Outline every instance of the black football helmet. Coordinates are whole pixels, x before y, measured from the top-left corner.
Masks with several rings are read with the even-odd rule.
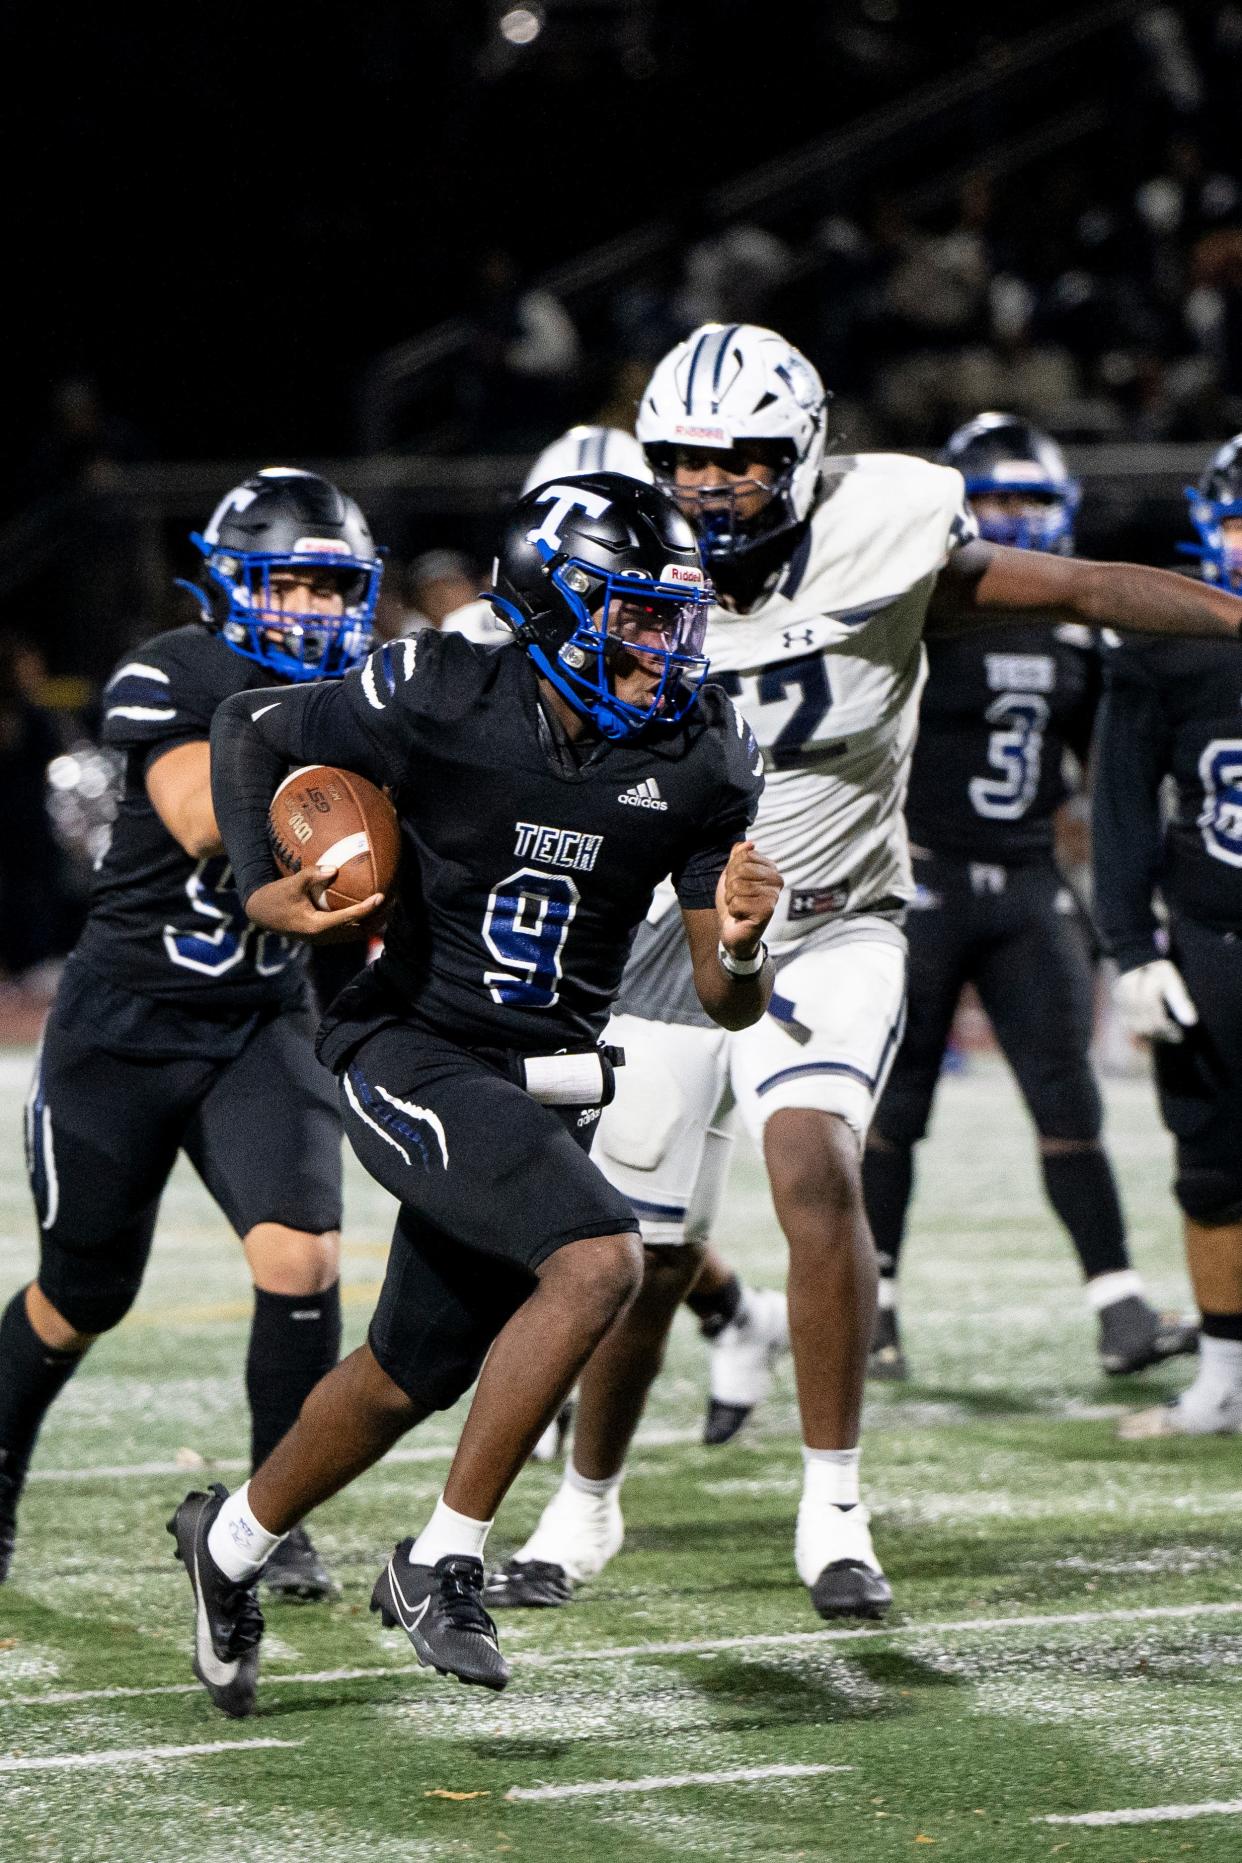
[[[607,738],[624,738],[652,724],[673,724],[682,718],[694,700],[708,668],[702,651],[712,591],[704,574],[694,529],[660,490],[617,473],[594,473],[553,480],[524,495],[507,515],[493,569],[494,588],[488,598],[543,676]],[[612,674],[618,657],[628,650],[661,664],[661,680],[647,705],[636,705],[616,696]]]
[[[940,460],[962,472],[968,501],[983,496],[1007,495],[1024,499],[1026,509],[1008,516],[979,516],[980,535],[991,541],[1014,547],[1068,554],[1073,550],[1073,525],[1081,498],[1081,485],[1070,475],[1060,448],[1050,435],[1025,420],[1007,414],[985,413],[957,429],[948,439]]]
[[[1204,578],[1236,592],[1242,591],[1242,544],[1235,538],[1226,538],[1222,526],[1225,519],[1242,517],[1242,434],[1237,434],[1218,449],[1201,476],[1197,486],[1185,488],[1191,519],[1200,538],[1199,544],[1178,544],[1180,553],[1197,557],[1200,561]]]
[[[203,533],[192,533],[191,540],[204,557],[209,589],[185,584],[200,602],[204,617],[233,651],[290,681],[301,682],[342,675],[361,662],[370,650],[382,565],[365,518],[355,501],[319,475],[294,468],[268,466],[229,492],[218,505]],[[273,596],[272,571],[283,569],[326,571],[340,591],[343,607],[339,615],[289,611]]]

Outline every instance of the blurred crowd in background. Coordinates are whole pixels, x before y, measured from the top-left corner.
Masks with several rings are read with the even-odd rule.
[[[278,396],[279,341],[245,364],[249,294],[207,295],[202,315],[240,320],[189,387],[165,354],[99,320],[97,338],[31,348],[47,367],[15,395],[17,443],[0,484],[0,773],[19,831],[0,842],[0,972],[36,981],[73,937],[109,781],[90,737],[99,684],[126,646],[195,612],[171,584],[194,567],[186,536],[234,479],[270,459],[325,465],[360,498],[389,553],[381,626],[389,636],[438,622],[485,583],[491,521],[537,449],[574,420],[629,426],[653,362],[705,319],[768,322],[808,351],[832,388],[836,448],[936,450],[954,424],[989,406],[1025,413],[1060,437],[1087,478],[1082,543],[1093,551],[1167,563],[1186,526],[1167,484],[1092,514],[1092,448],[1198,447],[1203,456],[1242,423],[1242,5],[1226,0],[1065,7],[1014,3],[998,28],[995,9],[963,0],[956,23],[916,0],[799,1],[773,13],[744,0],[718,0],[709,30],[666,0],[532,0],[524,6],[481,0],[452,13],[378,5],[367,29],[342,23],[344,89],[377,150],[366,191],[314,183],[288,202],[290,266],[303,280],[292,303],[285,403]],[[401,247],[413,222],[385,188],[399,149],[420,240],[416,274]],[[187,65],[189,123],[208,109],[221,67]],[[195,270],[161,276],[157,254],[147,290],[185,294]],[[417,108],[396,120],[403,72]]]

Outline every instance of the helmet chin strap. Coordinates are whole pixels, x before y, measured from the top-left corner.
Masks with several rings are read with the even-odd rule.
[[[590,699],[573,687],[541,647],[531,642],[526,649],[530,658],[540,672],[579,714],[590,719],[607,739],[619,739],[630,734],[632,726],[602,698]]]

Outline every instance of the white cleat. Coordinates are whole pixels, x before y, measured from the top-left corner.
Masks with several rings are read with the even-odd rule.
[[[714,1446],[731,1440],[754,1408],[765,1400],[770,1390],[773,1364],[790,1347],[786,1296],[781,1290],[747,1287],[735,1318],[711,1341],[708,1408],[703,1441]]]
[[[824,1503],[809,1505],[804,1498],[798,1512],[794,1558],[800,1578],[811,1592],[812,1602],[821,1617],[883,1618],[892,1603],[891,1589],[881,1567],[871,1539],[868,1510],[861,1503],[847,1509]]]
[[[487,1604],[500,1608],[543,1607],[568,1603],[577,1584],[598,1575],[621,1549],[625,1537],[618,1487],[599,1497],[563,1485],[546,1506],[533,1534],[522,1548],[488,1579],[485,1594]]]
[[[1121,1440],[1134,1441],[1176,1437],[1242,1433],[1242,1393],[1231,1391],[1208,1393],[1192,1385],[1173,1402],[1131,1413],[1120,1420],[1116,1431]]]

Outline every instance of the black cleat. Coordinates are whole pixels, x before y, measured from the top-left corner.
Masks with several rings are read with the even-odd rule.
[[[21,1483],[14,1477],[0,1472],[0,1584],[4,1583],[9,1573],[16,1540],[16,1515],[17,1503],[21,1490]]]
[[[489,1576],[484,1589],[485,1600],[492,1608],[544,1608],[565,1605],[571,1601],[575,1584],[561,1565],[552,1562],[511,1558],[504,1566]]]
[[[385,1628],[399,1627],[405,1632],[420,1663],[446,1675],[497,1690],[505,1688],[511,1672],[498,1647],[496,1627],[482,1604],[484,1573],[482,1562],[473,1556],[448,1555],[433,1566],[411,1564],[408,1556],[415,1541],[410,1537],[400,1542],[374,1586],[370,1609],[379,1613]]]
[[[715,1446],[727,1443],[735,1437],[755,1407],[748,1404],[727,1403],[714,1398],[709,1398],[703,1433],[704,1445]]]
[[[274,1551],[263,1570],[261,1581],[266,1595],[274,1601],[303,1602],[330,1601],[340,1597],[340,1587],[325,1566],[305,1527],[299,1526],[291,1530]]]
[[[896,1312],[891,1308],[880,1308],[877,1313],[867,1367],[867,1377],[875,1381],[906,1381],[909,1376],[908,1366],[900,1340]]]
[[[811,1589],[812,1602],[819,1615],[826,1619],[845,1617],[879,1620],[885,1616],[892,1603],[892,1590],[884,1574],[860,1561],[847,1559],[834,1562],[825,1567]]]
[[[1138,1372],[1171,1357],[1196,1352],[1198,1343],[1198,1327],[1175,1315],[1158,1313],[1142,1296],[1131,1295],[1111,1303],[1100,1311],[1098,1349],[1102,1368],[1112,1376]]]
[[[206,1689],[214,1705],[231,1718],[243,1718],[253,1713],[256,1705],[259,1647],[265,1623],[255,1594],[255,1581],[236,1583],[223,1576],[207,1549],[207,1536],[228,1491],[219,1483],[212,1483],[209,1493],[191,1492],[178,1507],[166,1527],[176,1540],[176,1556],[186,1568],[195,1600],[195,1630],[193,1672]]]

